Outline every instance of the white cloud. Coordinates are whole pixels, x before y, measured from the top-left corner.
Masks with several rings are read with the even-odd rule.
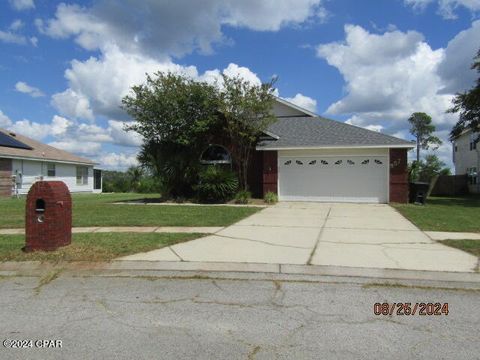
[[[115,45],[125,52],[167,58],[171,56],[181,56],[194,50],[210,52],[212,43],[225,41],[221,25],[237,26],[259,31],[276,31],[285,26],[300,24],[312,18],[324,18],[326,13],[321,6],[321,0],[213,0],[188,2],[182,1],[169,1],[145,0],[141,2],[130,0],[119,2],[100,0],[91,8],[62,4],[58,5],[55,17],[46,21],[39,19],[35,22],[40,31],[55,38],[65,38],[73,36],[78,44],[88,50],[101,49]]]
[[[51,128],[50,124],[42,124],[24,119],[26,120],[22,120],[16,121],[9,126],[8,125],[8,129],[16,132],[23,135],[40,141],[45,138],[50,134]]]
[[[38,38],[34,36],[33,36],[29,38],[30,43],[35,47],[37,47],[38,43]]]
[[[20,45],[24,45],[28,42],[24,35],[20,35],[10,31],[4,31],[0,30],[0,41],[2,42],[15,44]]]
[[[346,94],[343,98],[330,105],[327,112],[331,114],[351,115],[347,123],[411,139],[408,133],[409,124],[407,120],[411,113],[421,111],[431,115],[439,135],[448,144],[448,133],[458,118],[453,114],[444,113],[451,105],[452,93],[440,93],[447,83],[439,71],[445,63],[449,49],[441,49],[433,50],[424,40],[421,34],[414,32],[386,32],[380,35],[372,34],[359,26],[345,26],[346,38],[344,42],[319,45],[316,54],[327,61],[330,65],[335,66],[344,77]],[[451,164],[451,157],[443,154],[445,163]],[[469,48],[474,49],[475,44],[471,43]]]
[[[31,86],[24,82],[20,82],[22,81],[16,83],[15,87],[16,91],[27,94],[33,97],[42,97],[46,95],[39,89],[35,87]]]
[[[73,139],[63,141],[58,141],[50,142],[49,145],[58,148],[62,150],[80,155],[87,156],[93,156],[97,154],[101,151],[101,144],[93,142],[88,142],[80,141]]]
[[[131,166],[135,166],[139,164],[138,163],[137,156],[134,154],[116,153],[113,152],[109,153],[103,154],[97,158],[97,160],[103,168],[108,169],[124,170]]]
[[[79,119],[83,119],[94,120],[93,112],[90,106],[90,102],[83,94],[79,94],[70,88],[60,93],[57,93],[52,96],[51,104],[63,115],[74,118]]]
[[[471,88],[477,78],[477,72],[471,69],[471,64],[476,53],[480,37],[480,19],[473,22],[469,29],[459,32],[448,44],[445,50],[445,58],[439,66],[437,71],[444,83],[444,87],[441,93],[455,93],[464,91]]]
[[[22,20],[18,19],[16,20],[14,20],[9,27],[10,30],[16,31],[24,27],[24,24]]]
[[[6,128],[10,126],[12,123],[12,122],[8,116],[6,115],[0,110],[0,127]]]
[[[13,8],[18,11],[26,10],[35,8],[35,5],[34,0],[9,0],[10,3]]]
[[[438,3],[438,7],[437,11],[443,18],[448,19],[455,19],[458,17],[456,13],[457,8],[463,7],[469,10],[474,13],[480,10],[480,0],[404,0],[405,4],[412,6],[415,10],[419,11],[423,11],[426,7],[432,3]]]
[[[297,93],[294,97],[290,98],[286,98],[284,99],[296,105],[312,112],[316,113],[316,111],[317,101],[314,99],[304,95],[300,93]]]

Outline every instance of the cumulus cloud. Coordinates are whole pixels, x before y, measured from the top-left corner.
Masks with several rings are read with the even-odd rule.
[[[137,156],[134,154],[130,154],[110,152],[111,153],[107,153],[100,155],[96,160],[106,169],[124,170],[131,166],[135,166],[139,164],[138,163]]]
[[[92,156],[98,154],[101,150],[101,144],[93,142],[82,142],[74,140],[72,141],[66,140],[64,141],[54,141],[49,143],[49,145],[63,150],[69,152],[85,156]]]
[[[27,40],[25,36],[9,31],[4,31],[0,30],[0,41],[6,43],[16,44],[19,45],[23,45],[27,44]]]
[[[286,100],[305,109],[315,113],[316,111],[317,101],[314,99],[304,95],[300,93],[297,93],[294,97],[290,98],[285,98],[285,101]]]
[[[26,136],[40,141],[49,135],[50,131],[50,124],[46,124],[35,122],[29,120],[23,119],[25,120],[14,121],[8,128],[8,129]]]
[[[35,87],[31,86],[24,82],[21,81],[16,83],[15,87],[16,91],[26,94],[27,94],[35,98],[36,97],[42,97],[46,95],[39,89]]]
[[[451,90],[459,88],[460,84],[466,84],[468,76],[454,79],[458,59],[463,57],[459,55],[455,56],[455,48],[475,54],[475,42],[468,44],[468,40],[478,25],[474,23],[471,29],[452,40],[447,48],[433,50],[424,40],[422,35],[416,32],[389,31],[382,34],[371,34],[360,26],[346,25],[345,30],[345,41],[319,45],[316,54],[338,69],[345,81],[346,95],[329,106],[327,112],[331,114],[351,115],[347,123],[409,139],[407,120],[411,113],[419,111],[430,114],[441,138],[448,144],[448,133],[458,118],[453,114],[444,113],[451,105],[453,94]],[[445,153],[441,153],[445,162],[451,165],[451,156]]]
[[[477,77],[477,73],[471,69],[473,58],[476,54],[478,44],[480,37],[480,19],[473,22],[469,29],[459,32],[448,44],[445,50],[445,57],[438,69],[438,73],[444,82],[444,86],[441,92],[450,94],[464,91],[472,87]]]
[[[6,115],[0,110],[0,127],[6,128],[12,124],[12,122],[8,116]]]
[[[13,8],[18,11],[26,10],[35,8],[35,5],[34,0],[9,0],[10,3]]]
[[[22,20],[18,19],[16,20],[14,20],[9,27],[10,30],[16,31],[24,27],[24,24]]]
[[[77,119],[83,119],[94,120],[94,116],[88,98],[81,94],[79,94],[73,90],[69,88],[62,92],[52,95],[51,104],[63,115]]]
[[[238,26],[260,31],[276,31],[285,26],[302,23],[312,18],[325,16],[320,0],[248,0],[244,1],[226,0],[188,1],[189,0],[171,1],[145,0],[141,2],[133,0],[118,1],[108,0],[100,0],[91,7],[83,7],[76,5],[59,4],[54,18],[44,21],[37,18],[36,25],[41,32],[55,38],[65,38],[73,36],[78,44],[88,50],[101,49],[113,45],[118,46],[122,51],[159,57],[181,56],[194,50],[210,53],[212,44],[223,41],[222,25]]]
[[[443,18],[448,19],[455,19],[458,17],[456,13],[457,8],[463,7],[469,10],[474,13],[480,10],[480,0],[404,0],[405,4],[413,7],[417,11],[423,11],[426,7],[432,3],[438,3],[437,11]]]

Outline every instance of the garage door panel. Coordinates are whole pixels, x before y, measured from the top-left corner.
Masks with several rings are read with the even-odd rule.
[[[372,202],[386,202],[388,187],[387,182],[388,158],[384,156],[331,156],[325,157],[317,156],[299,157],[279,157],[279,196],[281,200],[318,201]]]

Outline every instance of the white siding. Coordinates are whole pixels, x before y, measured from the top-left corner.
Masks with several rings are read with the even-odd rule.
[[[18,183],[18,194],[27,194],[33,182],[40,180],[40,177],[43,176],[43,180],[62,181],[66,184],[71,192],[93,192],[93,166],[58,163],[52,162],[50,163],[55,163],[56,173],[56,177],[47,177],[47,162],[27,160],[18,160],[14,159],[12,165],[12,173],[13,175],[21,173],[21,183]],[[88,184],[84,185],[77,185],[76,180],[76,170],[77,166],[86,166],[88,169]]]
[[[468,168],[477,168],[477,174],[480,170],[480,143],[477,143],[477,148],[470,151],[470,143],[471,131],[468,131],[456,139],[453,145],[453,156],[455,167],[455,175],[461,175],[466,174]],[[476,193],[480,192],[480,179],[477,178],[477,185],[469,185],[469,190]],[[457,147],[457,151],[455,153],[455,146]]]

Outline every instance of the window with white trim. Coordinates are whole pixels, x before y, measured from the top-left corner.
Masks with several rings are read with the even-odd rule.
[[[77,166],[76,169],[76,184],[79,185],[88,185],[88,167],[84,166]]]
[[[56,167],[55,163],[47,163],[47,176],[50,177],[55,177],[56,175]]]

